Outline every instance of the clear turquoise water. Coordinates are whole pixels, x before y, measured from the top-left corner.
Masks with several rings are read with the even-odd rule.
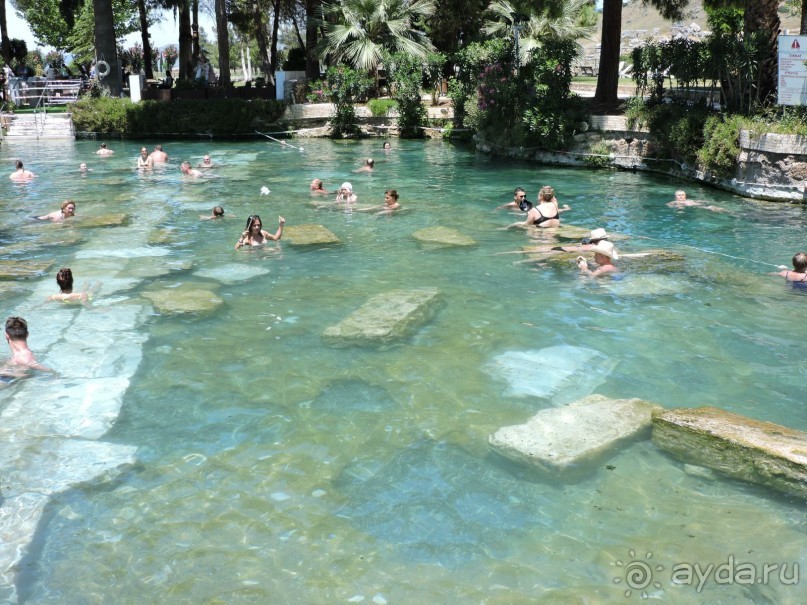
[[[52,269],[2,296],[6,314],[21,314],[31,321],[31,344],[42,360],[68,375],[74,367],[116,364],[113,359],[85,359],[80,341],[115,330],[123,313],[137,306],[148,310],[135,330],[115,336],[140,360],[125,392],[120,416],[102,440],[136,447],[138,464],[111,480],[78,485],[52,498],[16,579],[21,601],[31,603],[325,603],[338,602],[415,603],[621,603],[640,598],[637,590],[626,599],[624,563],[649,553],[660,566],[649,594],[669,603],[804,603],[806,582],[690,586],[670,583],[670,569],[677,563],[724,564],[729,556],[758,565],[807,561],[805,502],[687,468],[641,440],[575,477],[549,478],[501,460],[488,451],[488,434],[565,400],[514,396],[484,368],[500,353],[561,346],[593,348],[608,359],[601,383],[588,387],[595,367],[580,372],[570,390],[646,399],[667,407],[714,406],[807,431],[804,397],[806,324],[802,320],[805,297],[765,274],[803,248],[807,216],[801,207],[755,202],[655,175],[547,167],[482,156],[444,142],[395,142],[387,155],[377,142],[298,141],[303,153],[268,142],[178,142],[165,145],[173,159],[198,162],[206,152],[223,165],[202,182],[183,181],[176,163],[145,177],[133,171],[140,143],[116,142],[112,159],[96,159],[94,142],[28,143],[0,151],[9,167],[18,156],[40,177],[29,185],[2,184],[4,246],[29,242],[28,260],[54,261]],[[546,183],[574,210],[563,216],[567,223],[631,236],[618,245],[624,251],[661,248],[685,255],[684,263],[634,271],[618,282],[581,281],[572,265],[536,268],[512,253],[533,242],[523,231],[498,229],[519,218],[493,209],[522,184],[531,198]],[[320,335],[377,293],[420,286],[440,289],[441,311],[410,338],[387,347],[333,348]],[[292,225],[321,223],[342,239],[342,246],[300,250],[283,241],[277,249],[233,251],[247,214],[258,213],[272,231],[279,213]],[[407,212],[391,217],[317,210],[309,204],[308,181],[322,177],[329,189],[351,180],[361,203],[383,203],[383,190],[396,187]],[[214,289],[224,302],[210,314],[167,315],[153,311],[143,292],[189,286]],[[93,310],[41,304],[60,265],[71,265],[78,281],[104,281]],[[26,217],[51,211],[67,196],[77,200],[79,217],[125,212],[132,220],[114,229],[34,224]],[[469,249],[432,249],[418,244],[410,234],[434,224],[455,228],[478,241]],[[664,205],[680,187],[729,211],[671,210]],[[20,388],[34,394],[61,389],[59,379],[38,376],[0,391],[0,408]],[[268,270],[265,275],[233,283],[208,276],[241,268]],[[238,219],[198,221],[216,203]],[[377,159],[375,174],[350,174],[370,155]],[[38,346],[38,331],[66,343],[71,347]],[[77,237],[72,245],[34,248],[34,244]],[[95,169],[86,177],[75,170],[82,159]],[[81,334],[69,329],[83,317]]]

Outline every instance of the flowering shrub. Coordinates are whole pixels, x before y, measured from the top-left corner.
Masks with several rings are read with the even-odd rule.
[[[398,110],[398,126],[401,137],[415,138],[423,136],[423,132],[420,128],[425,122],[427,113],[422,103],[421,94],[421,85],[423,78],[423,70],[421,62],[403,53],[394,53],[386,61],[388,76],[392,84],[392,97],[397,102]]]
[[[308,85],[308,91],[306,94],[306,100],[310,103],[324,103],[330,101],[329,94],[327,90],[327,83],[321,80],[315,80]]]

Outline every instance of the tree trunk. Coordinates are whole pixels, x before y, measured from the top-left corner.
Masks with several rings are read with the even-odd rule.
[[[192,80],[194,77],[194,67],[192,59],[192,44],[191,13],[190,0],[183,0],[179,6],[179,54],[178,58],[179,66],[179,72],[178,79],[183,80]]]
[[[593,103],[604,106],[615,106],[619,104],[618,93],[618,73],[621,33],[622,0],[604,0],[602,16],[602,32],[598,79]]]
[[[12,60],[12,54],[7,25],[6,8],[5,0],[0,0],[0,55],[2,55],[3,63],[10,65]]]
[[[93,0],[94,20],[94,35],[96,51],[96,63],[102,60],[109,64],[109,74],[102,79],[99,78],[99,84],[102,89],[107,90],[110,96],[120,97],[121,91],[121,74],[119,66],[113,16],[112,0]]]
[[[191,0],[192,22],[191,28],[192,32],[192,55],[194,62],[198,62],[201,46],[200,42],[199,23],[198,12],[199,14],[199,4],[198,0]]]
[[[271,67],[266,29],[263,17],[264,13],[258,1],[254,0],[252,5],[254,22],[254,32],[258,46],[260,62],[261,62],[260,68],[264,77],[268,78],[271,71]]]
[[[802,0],[801,5],[801,14],[800,31],[800,35],[807,35],[807,0]]]
[[[227,22],[227,7],[226,0],[215,0],[215,5],[217,36],[219,59],[219,79],[218,81],[220,86],[230,86],[231,80],[229,59],[230,53],[230,44],[228,27]]]
[[[280,8],[281,0],[274,0],[273,5],[273,17],[270,56],[271,72],[267,76],[267,80],[270,91],[271,98],[276,98],[276,84],[275,73],[278,69],[277,60],[277,51],[279,26]]]
[[[318,40],[318,36],[317,25],[315,21],[320,4],[317,0],[306,0],[305,4],[306,12],[306,41],[305,45],[306,55],[306,76],[310,81],[319,79],[320,75],[320,68],[319,59],[316,55],[314,50]]]
[[[148,28],[148,23],[145,0],[137,0],[142,38],[142,42],[144,59],[144,71],[146,79],[153,79],[154,75],[152,61],[152,52]]]
[[[758,0],[746,3],[744,22],[744,36],[748,37],[755,33],[763,34],[766,47],[766,53],[759,66],[759,85],[755,95],[757,103],[764,103],[775,99],[777,89],[778,71],[778,49],[777,38],[780,28],[780,23],[777,0]]]

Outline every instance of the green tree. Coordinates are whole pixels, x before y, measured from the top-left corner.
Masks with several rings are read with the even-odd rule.
[[[343,0],[325,5],[324,37],[318,48],[320,56],[335,62],[344,62],[360,70],[376,71],[385,54],[402,53],[421,60],[434,48],[425,33],[415,27],[420,20],[433,14],[435,7],[433,0],[414,0],[410,2],[403,0]]]
[[[594,99],[595,104],[605,107],[613,107],[619,104],[618,94],[619,62],[621,38],[621,19],[623,0],[603,0],[602,19],[602,32],[598,79]],[[689,5],[689,0],[647,0],[647,3],[656,8],[665,19],[673,21],[683,19],[683,10]]]
[[[563,40],[576,40],[589,37],[596,24],[591,22],[590,0],[565,0],[553,6],[545,6],[541,11],[526,6],[527,13],[519,13],[521,9],[509,0],[494,0],[488,9],[493,19],[486,22],[482,30],[487,35],[493,37],[508,37],[513,35],[514,20],[519,16],[521,23],[516,25],[519,29],[518,38],[519,65],[525,65],[535,49],[541,46],[546,39]],[[578,46],[579,51],[582,52],[582,48]]]

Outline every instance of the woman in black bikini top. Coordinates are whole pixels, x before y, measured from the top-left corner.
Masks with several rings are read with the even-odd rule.
[[[560,225],[560,213],[571,209],[567,204],[561,209],[554,195],[553,187],[545,186],[540,190],[538,197],[538,204],[529,210],[526,223],[528,225],[554,227]],[[558,221],[555,223],[544,225],[546,223],[552,221]]]

